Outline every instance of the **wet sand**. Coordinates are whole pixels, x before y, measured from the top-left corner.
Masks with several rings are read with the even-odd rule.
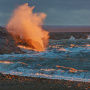
[[[21,76],[13,75],[5,74],[7,75],[3,74],[0,73],[0,90],[90,90],[90,82],[79,82],[75,81],[63,80],[49,79],[41,78],[31,77]]]

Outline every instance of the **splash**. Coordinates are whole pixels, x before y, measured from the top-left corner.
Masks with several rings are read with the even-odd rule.
[[[28,3],[26,3],[26,4],[18,6],[19,7],[15,9],[12,16],[9,21],[6,27],[7,27],[8,32],[10,32],[14,37],[17,42],[22,42],[22,41],[28,44],[28,46],[29,46],[37,50],[38,51],[44,51],[48,43],[48,37],[49,39],[48,32],[42,29],[41,24],[42,26],[44,19],[45,21],[46,15],[47,14],[41,13],[33,13],[34,6],[32,7],[28,6]],[[19,38],[16,38],[17,35]]]
[[[90,39],[90,35],[89,34],[87,39]]]

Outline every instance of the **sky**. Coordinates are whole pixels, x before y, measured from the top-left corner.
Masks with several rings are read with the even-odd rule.
[[[79,25],[90,26],[90,0],[0,0],[0,25],[6,25],[8,21],[11,16],[13,11],[18,5],[23,5],[21,4],[28,3],[30,7],[31,6],[35,6],[34,10],[32,11],[39,13],[39,12],[43,12],[47,14],[46,20],[45,20],[44,24],[47,25]]]

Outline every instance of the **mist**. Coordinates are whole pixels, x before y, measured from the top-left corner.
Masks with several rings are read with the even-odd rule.
[[[44,13],[33,13],[33,8],[34,10],[35,6],[32,7],[28,6],[28,3],[21,5],[16,8],[13,13],[7,25],[6,26],[6,27],[8,31],[9,32],[15,37],[15,36],[19,36],[21,40],[22,40],[28,44],[30,46],[38,51],[44,51],[46,47],[48,44],[48,39],[49,35],[48,37],[48,32],[42,29],[42,26],[45,19],[47,15]],[[15,38],[16,41],[18,42],[19,41]]]

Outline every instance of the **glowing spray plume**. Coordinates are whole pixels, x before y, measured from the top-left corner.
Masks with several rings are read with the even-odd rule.
[[[7,29],[9,33],[10,31],[11,35],[12,33],[14,37],[17,36],[19,36],[21,40],[25,40],[23,41],[28,44],[30,46],[38,51],[44,51],[44,48],[47,46],[48,42],[48,32],[43,30],[41,26],[39,25],[42,25],[44,20],[46,16],[46,14],[42,13],[33,13],[32,10],[34,9],[34,5],[33,7],[28,6],[27,2],[26,4],[18,6],[18,8],[14,10],[14,12],[10,20],[7,25]]]

